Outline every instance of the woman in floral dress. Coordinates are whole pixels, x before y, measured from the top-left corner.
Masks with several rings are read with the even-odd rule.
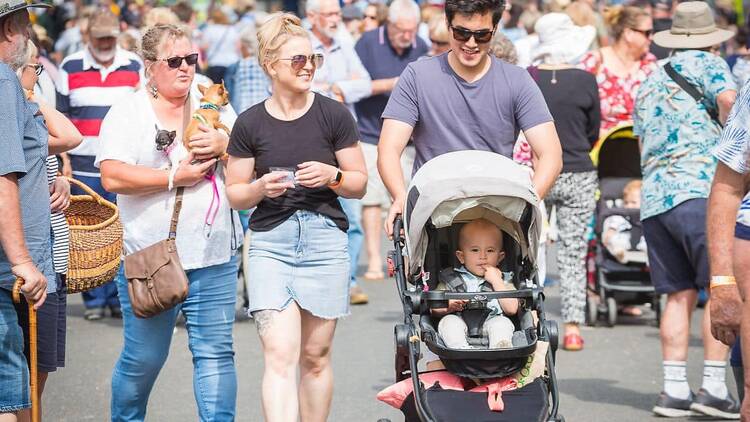
[[[601,131],[602,135],[621,123],[631,122],[636,94],[640,85],[652,71],[657,68],[656,57],[649,52],[653,31],[651,16],[641,8],[617,6],[609,9],[604,14],[614,40],[614,44],[586,54],[580,62],[580,67],[596,76],[599,91],[601,112]]]

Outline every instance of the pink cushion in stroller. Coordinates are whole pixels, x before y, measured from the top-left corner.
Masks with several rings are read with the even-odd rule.
[[[491,380],[467,390],[464,381],[459,377],[447,371],[435,371],[418,375],[421,381],[427,387],[434,385],[437,381],[443,389],[476,392],[488,392],[488,406],[493,411],[503,411],[504,405],[501,392],[517,388],[517,382],[514,376]],[[386,388],[378,393],[377,399],[386,403],[397,409],[401,408],[405,399],[413,392],[412,378],[408,378]]]

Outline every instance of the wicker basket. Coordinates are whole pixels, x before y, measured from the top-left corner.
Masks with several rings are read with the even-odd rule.
[[[106,200],[82,182],[68,178],[70,182],[84,190],[88,195],[72,195],[70,205],[64,212],[70,229],[70,253],[66,285],[68,294],[83,292],[100,286],[112,280],[118,271],[122,256],[122,246],[123,230],[119,218],[119,212],[116,205]]]

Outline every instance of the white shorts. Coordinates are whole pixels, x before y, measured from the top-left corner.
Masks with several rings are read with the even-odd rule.
[[[365,160],[368,174],[367,191],[365,195],[362,199],[363,206],[379,206],[382,208],[388,208],[391,204],[391,198],[381,179],[377,166],[377,145],[360,142]],[[405,185],[409,185],[415,156],[415,150],[413,146],[407,146],[401,156],[401,163]]]

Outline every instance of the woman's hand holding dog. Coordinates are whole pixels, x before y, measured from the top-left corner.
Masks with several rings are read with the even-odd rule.
[[[198,127],[200,131],[191,137],[189,145],[191,152],[195,154],[194,158],[198,160],[205,160],[221,156],[226,152],[229,140],[228,134],[208,126],[201,124]]]
[[[309,161],[298,165],[299,169],[295,174],[295,179],[299,185],[309,188],[317,188],[326,186],[333,181],[336,176],[338,169],[334,166],[314,161]]]
[[[290,188],[294,187],[294,182],[283,182],[281,181],[287,177],[287,174],[283,172],[269,172],[262,176],[258,181],[261,183],[263,191],[265,197],[274,198],[281,196]]]
[[[198,157],[194,152],[190,152],[187,158],[181,161],[174,176],[174,186],[179,187],[189,187],[193,186],[205,178],[204,177],[213,167],[217,160],[213,158],[206,160],[208,161],[193,163]]]

